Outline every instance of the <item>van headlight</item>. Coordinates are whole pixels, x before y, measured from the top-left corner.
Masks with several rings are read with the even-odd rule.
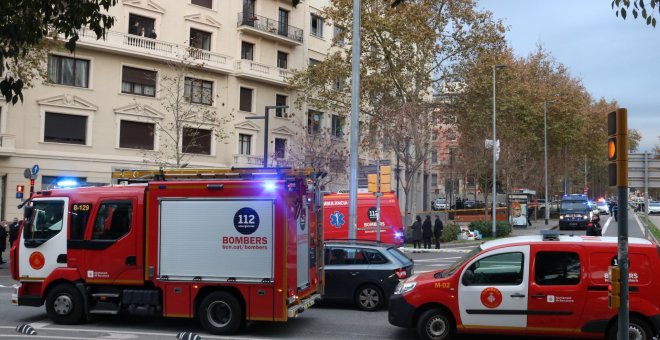
[[[402,282],[398,284],[394,292],[394,294],[403,294],[411,291],[415,288],[416,284],[416,282]]]
[[[583,215],[583,220],[588,220],[589,216],[587,215]]]
[[[560,215],[559,218],[561,220],[565,219],[564,218],[564,215]]]

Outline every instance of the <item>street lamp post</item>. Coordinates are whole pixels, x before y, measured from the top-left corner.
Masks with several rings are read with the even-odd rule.
[[[263,149],[264,154],[263,159],[263,167],[266,168],[268,167],[268,140],[269,118],[269,109],[285,109],[289,107],[288,105],[276,105],[274,106],[265,106],[265,112],[264,116],[260,116],[246,117],[246,119],[264,119],[264,151]]]
[[[503,68],[507,65],[497,64],[499,65],[493,65],[493,114],[492,121],[493,129],[492,152],[493,167],[492,174],[492,193],[493,197],[492,202],[492,236],[496,238],[496,151],[497,145],[496,140],[496,70],[499,68]]]
[[[549,212],[548,191],[548,180],[547,157],[547,105],[548,101],[544,101],[544,170],[545,192],[545,225],[548,225],[549,221]]]

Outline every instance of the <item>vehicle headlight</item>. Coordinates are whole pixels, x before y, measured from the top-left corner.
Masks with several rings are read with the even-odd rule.
[[[560,220],[564,219],[564,215],[560,215],[559,218]]]
[[[394,292],[394,294],[403,294],[411,291],[415,288],[416,284],[416,282],[402,282],[398,284]]]
[[[583,220],[588,220],[589,216],[587,215],[583,215]]]

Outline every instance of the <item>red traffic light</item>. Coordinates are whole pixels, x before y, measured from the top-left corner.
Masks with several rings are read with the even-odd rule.
[[[16,188],[16,192],[19,193],[19,192],[22,193],[24,192],[24,185],[17,185]]]

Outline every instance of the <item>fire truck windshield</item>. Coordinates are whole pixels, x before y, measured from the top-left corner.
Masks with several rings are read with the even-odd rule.
[[[64,201],[56,200],[41,200],[39,201],[33,201],[33,212],[31,217],[29,226],[24,229],[24,238],[27,240],[38,240],[44,242],[59,233],[62,229],[63,225]]]

